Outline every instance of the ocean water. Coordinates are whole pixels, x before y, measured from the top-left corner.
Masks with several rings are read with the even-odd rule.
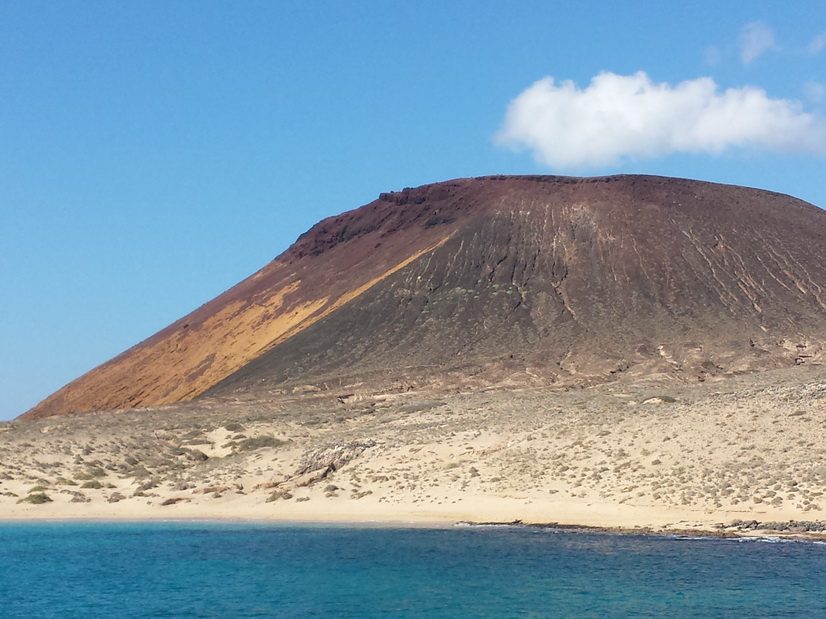
[[[660,617],[826,617],[826,545],[809,542],[748,541],[577,533],[517,527],[461,527],[434,529],[184,522],[142,523],[0,523],[0,617]]]

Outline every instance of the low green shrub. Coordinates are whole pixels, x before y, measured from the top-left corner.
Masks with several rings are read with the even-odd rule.
[[[89,480],[106,476],[107,474],[105,470],[99,467],[91,467],[84,471],[80,471],[74,474],[75,480],[82,481]]]
[[[240,452],[253,450],[270,447],[278,447],[284,444],[286,442],[269,435],[263,435],[258,437],[244,439],[236,444],[236,450]]]
[[[52,500],[49,496],[42,492],[36,492],[19,499],[16,503],[21,503],[42,504],[52,502]]]

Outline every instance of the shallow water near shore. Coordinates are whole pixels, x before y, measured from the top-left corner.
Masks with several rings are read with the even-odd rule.
[[[3,617],[245,617],[502,616],[572,617],[623,616],[719,617],[826,616],[826,544],[813,542],[600,534],[514,527],[399,528],[370,526],[193,522],[45,522],[0,524],[0,597]]]

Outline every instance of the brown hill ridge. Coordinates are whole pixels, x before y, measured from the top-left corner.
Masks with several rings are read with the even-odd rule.
[[[31,418],[102,409],[129,408],[184,401],[200,396],[329,389],[341,392],[427,386],[438,390],[517,385],[584,384],[617,376],[661,374],[691,380],[821,360],[826,335],[826,212],[797,199],[766,191],[680,179],[625,175],[595,178],[536,176],[461,179],[383,194],[373,203],[320,222],[263,269],[177,322],[64,387],[23,416]]]

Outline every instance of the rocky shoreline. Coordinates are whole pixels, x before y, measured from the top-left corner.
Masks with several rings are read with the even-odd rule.
[[[710,528],[690,528],[668,527],[663,528],[643,527],[626,527],[592,526],[552,522],[546,523],[514,521],[491,521],[485,522],[463,521],[457,522],[455,526],[482,527],[500,526],[505,527],[519,527],[562,532],[601,533],[616,535],[657,535],[718,538],[722,539],[764,537],[805,540],[810,541],[826,541],[826,521],[807,521],[767,522],[735,520],[727,524],[719,523]]]

